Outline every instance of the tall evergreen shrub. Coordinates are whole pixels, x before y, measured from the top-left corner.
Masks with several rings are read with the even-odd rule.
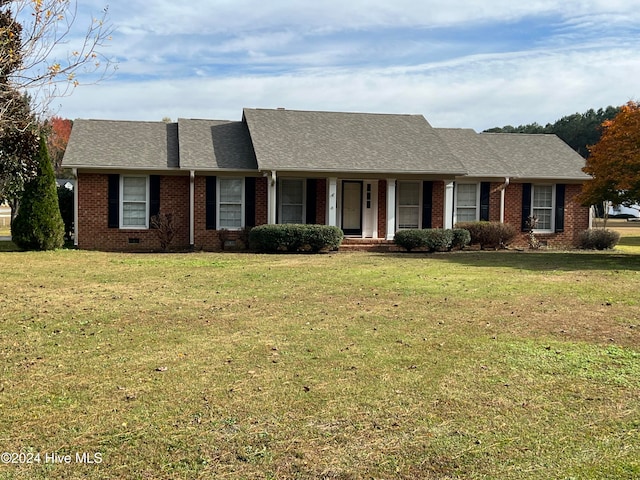
[[[45,138],[41,134],[38,157],[38,171],[36,177],[25,184],[25,189],[20,200],[19,209],[16,217],[12,223],[12,238],[15,244],[26,250],[53,250],[63,246],[65,229],[59,207],[57,190],[53,168],[48,155]]]

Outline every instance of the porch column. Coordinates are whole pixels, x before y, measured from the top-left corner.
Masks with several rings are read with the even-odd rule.
[[[277,198],[276,194],[277,188],[277,179],[275,171],[271,171],[268,175],[268,197],[267,201],[268,217],[268,224],[275,224],[277,216],[276,214],[277,210]]]
[[[194,250],[195,242],[195,171],[190,169],[190,176],[189,199],[189,240],[190,248]]]
[[[337,178],[335,177],[328,178],[327,205],[328,210],[327,221],[328,226],[337,226]]]
[[[386,240],[393,240],[395,235],[396,227],[396,179],[387,179],[387,190],[386,201],[387,205],[386,214]]]
[[[445,182],[444,214],[443,229],[449,229],[453,228],[453,211],[454,189],[454,181]]]
[[[73,168],[72,171],[73,177],[75,178],[75,182],[73,190],[74,201],[74,226],[73,230],[74,242],[74,246],[77,247],[78,245],[78,196],[79,196],[78,191],[78,175],[77,168]]]

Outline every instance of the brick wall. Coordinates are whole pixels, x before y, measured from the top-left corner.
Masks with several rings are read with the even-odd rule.
[[[445,185],[444,181],[433,181],[432,202],[432,228],[444,228],[444,207]]]
[[[387,226],[386,222],[387,200],[387,180],[379,180],[378,185],[378,238],[386,239],[386,230]]]
[[[77,182],[78,196],[78,247],[83,249],[98,250],[133,251],[148,251],[161,249],[156,229],[121,229],[108,227],[108,174],[97,174],[79,173]],[[189,247],[188,228],[188,208],[189,176],[161,176],[160,183],[160,212],[172,214],[176,232],[171,248],[184,249]]]
[[[578,236],[581,231],[588,229],[589,223],[589,207],[582,206],[576,199],[582,188],[581,184],[567,184],[565,188],[565,199],[564,232],[541,234],[536,234],[537,239],[551,247],[559,248],[576,246],[578,242]],[[521,232],[522,214],[522,184],[512,184],[507,187],[505,194],[505,223],[509,223],[515,226],[518,232],[517,238],[512,245],[524,247],[528,246],[528,233]]]

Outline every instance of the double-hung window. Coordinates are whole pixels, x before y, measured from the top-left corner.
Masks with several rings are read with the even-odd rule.
[[[478,184],[472,183],[468,184],[464,183],[456,183],[456,222],[470,222],[477,221],[479,217],[478,213],[479,209],[479,195]]]
[[[120,206],[121,210],[120,215],[120,228],[148,228],[149,208],[149,176],[123,176],[120,177]]]
[[[244,178],[231,178],[219,177],[217,190],[218,194],[217,202],[219,207],[218,224],[218,229],[241,229],[244,225]]]
[[[553,197],[553,185],[532,185],[532,215],[537,218],[537,223],[536,230],[551,231],[553,230]]]
[[[280,179],[279,223],[284,224],[300,224],[305,223],[305,182],[301,179]]]
[[[419,228],[420,224],[420,182],[412,181],[399,181],[397,194],[398,202],[398,229],[408,229]]]

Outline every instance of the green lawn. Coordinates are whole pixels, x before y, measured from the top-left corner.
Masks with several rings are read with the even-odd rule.
[[[0,479],[86,478],[409,479],[640,479],[640,256],[621,250],[610,252],[464,252],[434,255],[345,253],[327,255],[175,254],[117,254],[66,250],[40,253],[3,252],[0,345],[0,451],[24,454],[13,459],[33,464],[0,464]],[[83,453],[100,463],[81,463]]]

